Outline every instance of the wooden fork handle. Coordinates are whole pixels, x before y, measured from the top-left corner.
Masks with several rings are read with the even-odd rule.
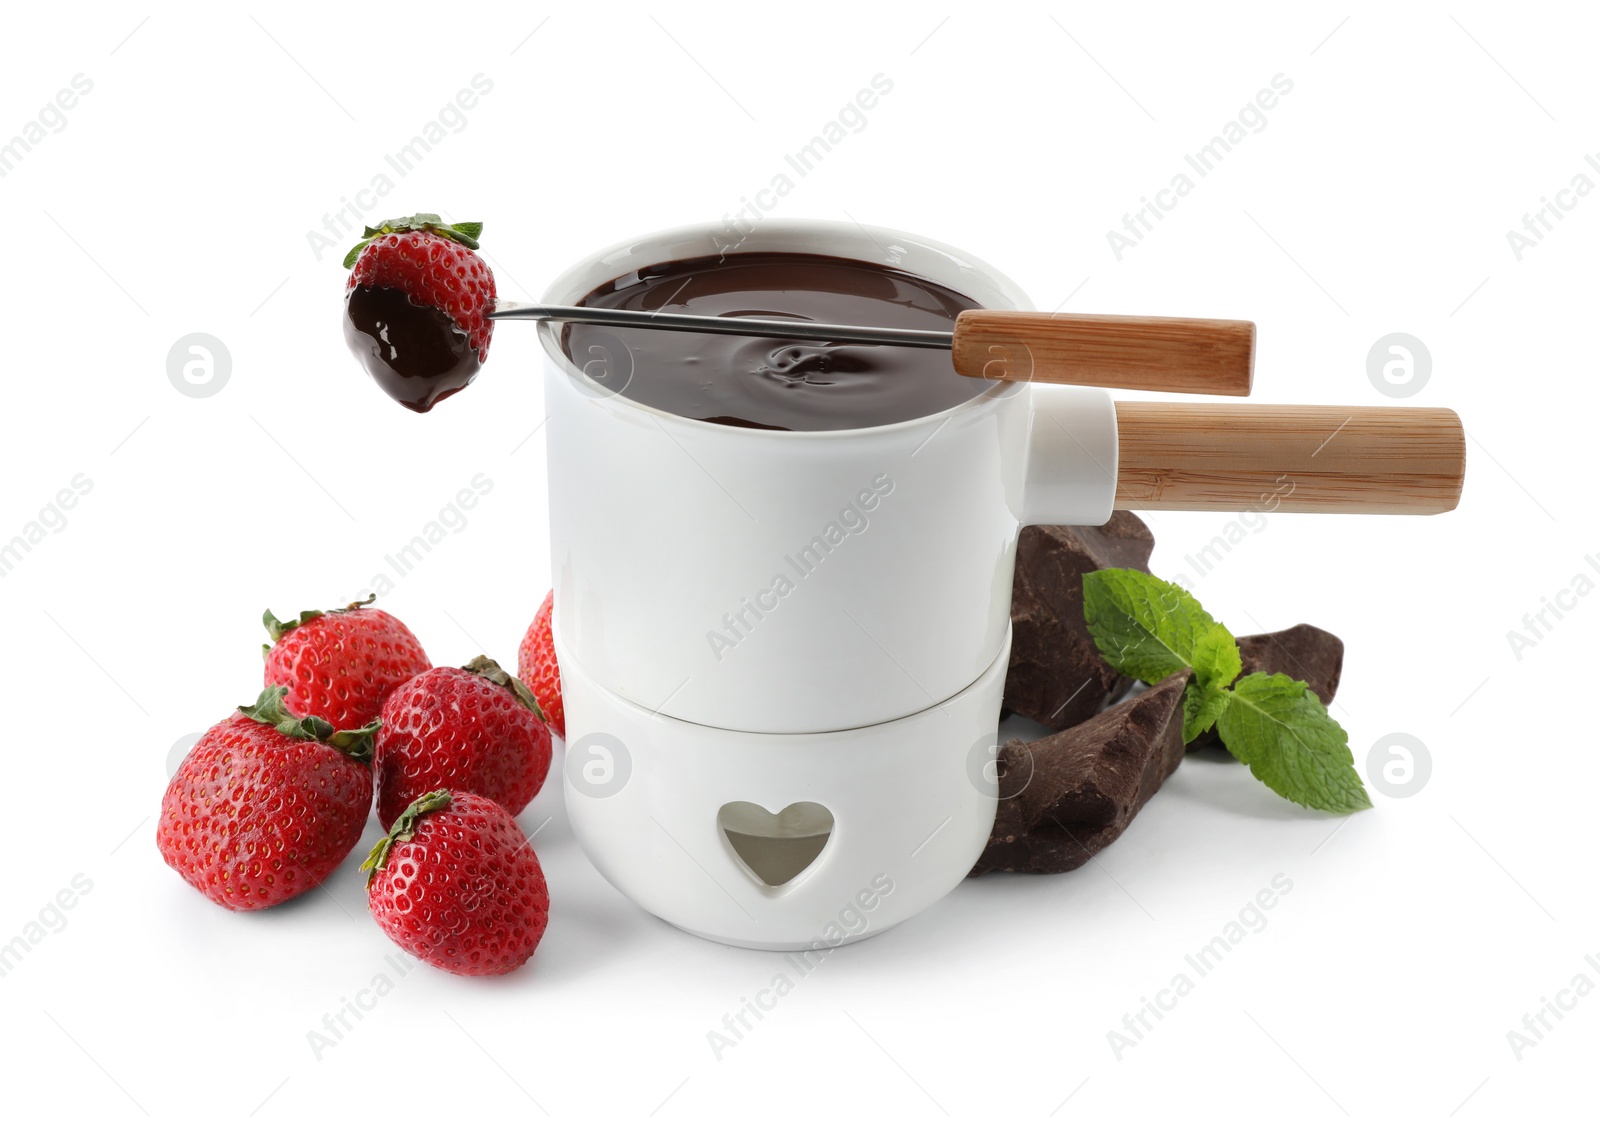
[[[1255,334],[1254,322],[1231,320],[970,310],[960,313],[953,332],[952,358],[957,371],[963,375],[997,380],[1032,381],[1175,393],[1247,396],[1252,386]]]
[[[1464,478],[1465,446],[1461,421],[1453,411],[1441,408],[1186,404],[1117,401],[1118,462],[1115,507],[1136,510],[1238,510],[1370,514],[1432,514],[1452,510],[1459,502]]]

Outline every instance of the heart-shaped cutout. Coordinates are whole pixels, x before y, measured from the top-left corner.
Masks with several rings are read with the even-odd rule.
[[[835,818],[825,806],[814,802],[795,802],[775,814],[754,802],[736,801],[721,806],[717,820],[726,841],[736,858],[764,885],[777,888],[800,875],[818,858],[832,833]]]

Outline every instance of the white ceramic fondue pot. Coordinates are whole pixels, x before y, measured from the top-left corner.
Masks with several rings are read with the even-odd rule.
[[[768,431],[687,419],[628,400],[626,348],[573,360],[563,352],[560,325],[543,321],[555,636],[567,717],[566,805],[578,840],[599,870],[637,903],[682,928],[727,943],[802,951],[866,937],[927,907],[960,881],[981,852],[995,815],[994,741],[1010,644],[1009,612],[1017,535],[1025,523],[1103,524],[1114,507],[1422,512],[1450,509],[1460,492],[1463,444],[1459,421],[1446,410],[1116,404],[1100,388],[974,380],[971,400],[936,414],[878,427],[809,432]],[[738,250],[824,254],[894,267],[942,284],[991,309],[1030,309],[1018,285],[981,261],[935,240],[842,222],[763,220]],[[573,306],[601,284],[660,263],[719,254],[722,228],[703,224],[630,240],[583,259],[552,283],[542,302]]]

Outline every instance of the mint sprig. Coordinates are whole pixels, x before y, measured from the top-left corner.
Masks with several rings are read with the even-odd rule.
[[[1227,690],[1242,670],[1242,660],[1233,634],[1208,614],[1193,596],[1181,587],[1137,570],[1105,569],[1084,576],[1085,620],[1104,659],[1120,672],[1152,685],[1187,668],[1194,674],[1194,681],[1186,688],[1184,704],[1184,742],[1189,742],[1215,723],[1226,706]]]
[[[1133,569],[1104,569],[1084,575],[1085,619],[1102,658],[1120,673],[1153,684],[1187,668],[1192,674],[1183,702],[1183,739],[1187,743],[1214,725],[1227,750],[1278,795],[1309,808],[1345,814],[1372,805],[1355,770],[1346,734],[1307,685],[1284,674],[1254,673],[1241,679],[1242,659],[1234,636],[1182,587]]]

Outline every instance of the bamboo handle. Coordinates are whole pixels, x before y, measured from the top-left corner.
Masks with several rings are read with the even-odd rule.
[[[1161,392],[1246,396],[1251,392],[1256,325],[1247,321],[1183,318],[966,310],[959,315],[953,333],[952,358],[958,374],[995,380],[1036,381]]]
[[[1117,401],[1118,467],[1115,507],[1137,510],[1273,510],[1291,512],[1374,514],[1432,514],[1452,510],[1459,501],[1464,477],[1465,445],[1461,419],[1450,409],[1432,408],[1183,404]]]

